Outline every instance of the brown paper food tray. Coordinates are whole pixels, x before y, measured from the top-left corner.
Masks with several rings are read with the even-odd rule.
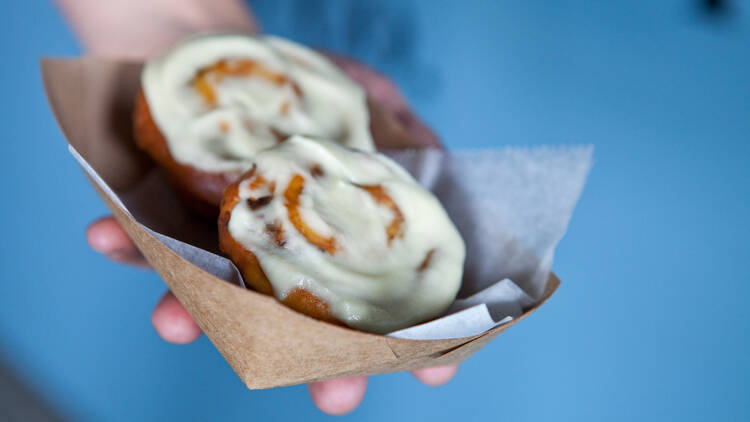
[[[182,258],[152,236],[94,184],[96,189],[116,218],[135,242],[143,254],[243,381],[251,389],[269,388],[347,376],[374,374],[459,363],[542,305],[557,289],[560,282],[554,274],[550,275],[540,302],[516,320],[476,336],[442,340],[407,340],[366,333],[318,321],[283,306],[273,298],[237,286],[215,277]],[[107,61],[93,58],[74,59],[43,59],[41,66],[46,93],[53,112],[67,140],[114,190],[124,190],[138,183],[153,164],[135,149],[131,135],[131,112],[139,82],[140,64]],[[396,120],[373,107],[373,124],[379,146],[414,146]]]

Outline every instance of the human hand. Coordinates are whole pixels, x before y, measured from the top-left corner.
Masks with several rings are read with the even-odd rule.
[[[112,217],[104,217],[91,224],[86,231],[86,238],[91,247],[114,261],[148,269],[148,264],[128,235]],[[367,384],[367,377],[361,376],[317,382],[308,384],[309,391],[314,404],[325,413],[336,415],[346,414],[356,408],[363,399]],[[168,291],[157,304],[151,316],[152,324],[159,335],[166,341],[176,344],[186,344],[195,341],[203,332],[173,294]],[[457,366],[445,366],[411,371],[413,375],[426,385],[437,386],[444,384],[454,376],[457,370]]]
[[[231,30],[250,33],[257,32],[257,25],[250,10],[242,2],[235,0],[217,0],[209,3],[198,0],[181,1],[165,0],[125,0],[102,2],[95,0],[57,0],[58,5],[67,17],[86,50],[99,56],[140,59],[151,56],[177,40],[193,33],[210,30]],[[395,85],[381,74],[353,60],[331,54],[325,53],[353,79],[364,87],[370,100],[402,126],[412,143],[425,146],[440,146],[439,142],[433,132],[416,117]],[[91,224],[85,233],[92,248],[115,261],[147,268],[148,264],[125,232],[112,217],[105,217]],[[367,385],[367,377],[355,377],[312,383],[308,385],[313,402],[323,411],[330,414],[344,414],[354,409],[362,401]],[[177,344],[186,344],[194,341],[203,333],[190,315],[171,292],[167,292],[156,306],[152,314],[152,322],[158,334],[166,341]],[[436,386],[443,384],[452,378],[457,370],[456,365],[411,371],[415,377],[427,385]]]
[[[423,123],[410,108],[400,91],[391,80],[373,69],[350,58],[327,52],[322,52],[350,77],[365,89],[370,103],[377,105],[381,112],[388,113],[392,119],[403,129],[408,137],[409,146],[419,145],[425,147],[441,147],[440,141],[428,126]],[[398,144],[402,139],[385,139],[386,147],[403,146],[405,145],[392,145],[394,141]],[[376,144],[384,139],[378,139],[378,133],[374,132]],[[374,122],[375,120],[374,110],[370,110]]]
[[[385,77],[359,63],[340,57],[331,58],[348,74],[365,88],[371,101],[393,116],[404,128],[414,143],[426,146],[440,146],[437,138],[411,111],[396,87]],[[124,230],[112,217],[105,217],[96,221],[89,226],[86,232],[87,241],[93,249],[105,255],[114,261],[140,267],[149,268],[148,263]],[[362,376],[311,383],[308,387],[313,401],[318,408],[327,413],[337,415],[348,413],[355,408],[363,399],[367,383],[367,377]],[[152,323],[159,335],[166,341],[177,344],[186,344],[194,341],[203,333],[187,311],[171,292],[167,292],[157,304],[152,314]],[[438,386],[445,383],[453,377],[457,370],[457,366],[443,366],[412,371],[413,375],[422,382],[431,386]]]
[[[385,77],[359,63],[336,56],[335,61],[343,70],[364,87],[371,102],[392,116],[404,129],[413,143],[426,146],[440,146],[437,138],[411,111],[396,87]],[[112,217],[106,217],[93,222],[86,231],[87,240],[93,249],[115,261],[140,267],[149,268],[148,263],[124,230]],[[315,405],[326,413],[337,415],[347,413],[355,408],[362,400],[367,386],[367,377],[361,376],[312,383],[308,385],[310,394]],[[158,303],[152,313],[152,323],[159,335],[166,341],[177,344],[186,344],[194,341],[203,333],[187,311],[171,292],[167,292]],[[436,386],[444,384],[453,377],[457,370],[457,366],[445,366],[411,371],[414,376],[427,385]]]

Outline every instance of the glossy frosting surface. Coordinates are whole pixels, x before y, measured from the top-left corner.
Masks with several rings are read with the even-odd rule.
[[[383,333],[406,327],[439,315],[454,300],[461,280],[466,247],[457,230],[436,198],[393,161],[381,154],[361,152],[342,147],[332,142],[297,136],[256,155],[250,175],[239,184],[240,200],[232,211],[228,226],[231,236],[256,255],[279,300],[296,288],[303,288],[327,303],[332,314],[347,325],[367,331]]]
[[[331,139],[353,148],[371,151],[374,147],[369,128],[369,115],[364,91],[325,57],[306,47],[274,37],[260,37],[232,34],[217,34],[192,38],[178,44],[161,56],[147,62],[142,73],[142,85],[152,116],[167,140],[170,152],[176,161],[207,171],[244,171],[249,167],[248,161],[260,150],[274,145],[294,133]]]

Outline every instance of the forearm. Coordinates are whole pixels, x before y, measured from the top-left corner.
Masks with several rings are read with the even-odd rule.
[[[162,50],[175,41],[192,33],[215,30],[228,30],[254,33],[258,28],[251,12],[241,0],[83,0],[55,0],[60,9],[67,18],[85,50],[95,55],[122,58],[144,58]]]

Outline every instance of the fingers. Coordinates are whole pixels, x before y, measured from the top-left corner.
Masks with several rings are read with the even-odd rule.
[[[195,322],[187,311],[172,293],[169,290],[162,298],[154,309],[151,319],[153,325],[157,332],[165,341],[176,344],[186,344],[195,341],[202,333],[201,329]]]
[[[144,267],[148,267],[148,263],[138,250],[133,242],[117,222],[111,217],[103,217],[91,224],[86,230],[86,237],[89,244],[93,249],[105,255],[114,261]]]
[[[365,394],[367,383],[367,377],[354,377],[311,383],[308,386],[313,402],[321,411],[333,415],[342,415],[351,412],[360,404]],[[412,374],[423,383],[430,386],[439,386],[444,384],[454,377],[457,371],[457,366],[452,365],[414,370]]]
[[[438,138],[432,130],[427,126],[409,109],[405,107],[403,109],[394,111],[396,118],[400,121],[411,136],[414,139],[421,145],[435,147],[440,147],[441,144]]]
[[[105,255],[115,261],[148,268],[148,264],[128,235],[112,217],[104,217],[91,224],[86,231],[87,241],[93,249]],[[157,305],[152,314],[152,322],[158,334],[166,341],[177,344],[189,343],[197,339],[202,332],[189,314],[171,292],[167,292]]]
[[[364,396],[367,385],[367,377],[361,376],[360,377],[344,378],[318,382],[308,384],[311,397],[315,405],[323,412],[333,415],[342,415],[350,412],[356,408],[361,402]]]
[[[412,371],[412,374],[423,383],[429,386],[439,386],[444,384],[454,377],[457,371],[457,365],[451,365],[449,366],[443,366],[419,369]]]
[[[86,237],[88,242],[93,249],[105,255],[115,261],[148,268],[148,264],[128,235],[112,217],[104,217],[91,224],[86,231]],[[168,291],[157,305],[152,314],[152,322],[158,334],[165,340],[172,343],[181,344],[189,343],[197,339],[203,333],[198,326],[172,293]]]
[[[350,77],[357,82],[364,88],[371,100],[378,104],[397,118],[412,137],[422,145],[427,146],[440,147],[439,139],[414,113],[409,106],[400,91],[392,81],[385,76],[366,66],[351,59],[329,53],[324,53]]]

